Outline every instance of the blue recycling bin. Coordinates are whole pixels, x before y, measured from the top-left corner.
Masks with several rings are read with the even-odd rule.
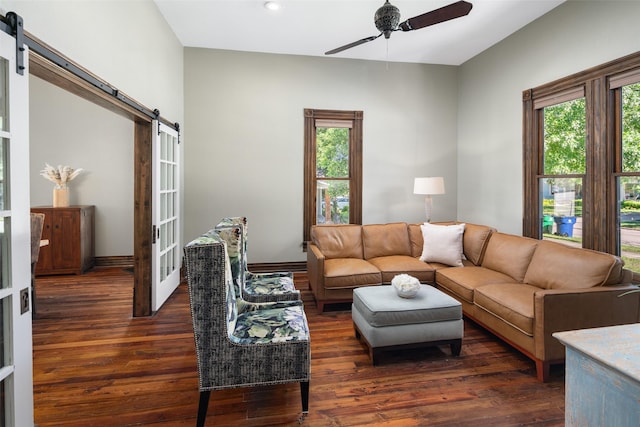
[[[573,237],[573,227],[576,222],[576,216],[555,216],[554,221],[557,227],[557,234],[561,236],[568,237]]]

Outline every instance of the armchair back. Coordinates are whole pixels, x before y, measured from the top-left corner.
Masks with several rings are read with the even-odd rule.
[[[303,413],[308,412],[308,403],[310,372],[310,335],[303,306],[290,304],[284,307],[243,302],[243,307],[239,306],[240,297],[234,284],[234,274],[228,252],[227,242],[215,230],[211,230],[186,245],[184,249],[187,278],[197,360],[200,396],[197,426],[204,426],[210,391],[227,388],[296,382],[300,383]],[[234,226],[225,230],[234,232]]]

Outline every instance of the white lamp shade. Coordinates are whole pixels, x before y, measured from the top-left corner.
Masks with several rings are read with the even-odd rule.
[[[445,194],[444,182],[443,177],[419,177],[414,179],[414,194],[428,195]]]

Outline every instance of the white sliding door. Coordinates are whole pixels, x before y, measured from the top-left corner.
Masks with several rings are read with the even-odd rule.
[[[34,425],[33,398],[32,350],[32,327],[30,305],[31,296],[29,188],[28,91],[28,51],[24,50],[24,75],[16,73],[16,40],[0,30],[0,426],[30,426]]]
[[[181,228],[180,196],[179,192],[180,162],[179,135],[176,130],[154,120],[153,127],[153,143],[152,148],[154,160],[153,169],[153,220],[154,230],[152,310],[157,311],[179,285],[182,254],[179,232]]]

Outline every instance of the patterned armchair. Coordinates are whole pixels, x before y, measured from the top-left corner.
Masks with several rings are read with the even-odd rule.
[[[275,304],[251,304],[236,298],[231,269],[226,243],[214,229],[189,243],[184,248],[186,269],[198,367],[200,396],[197,425],[204,426],[211,390],[295,382],[300,382],[303,418],[308,412],[310,369],[310,334],[303,306],[291,304],[280,307]]]
[[[255,273],[250,272],[247,267],[247,249],[248,225],[246,217],[228,217],[223,219],[217,224],[216,229],[226,228],[236,226],[240,227],[241,233],[239,246],[240,250],[239,254],[240,258],[241,266],[244,276],[243,282],[241,287],[243,298],[248,301],[257,303],[283,301],[295,301],[301,299],[299,290],[295,289],[293,278],[293,273],[289,272]]]

